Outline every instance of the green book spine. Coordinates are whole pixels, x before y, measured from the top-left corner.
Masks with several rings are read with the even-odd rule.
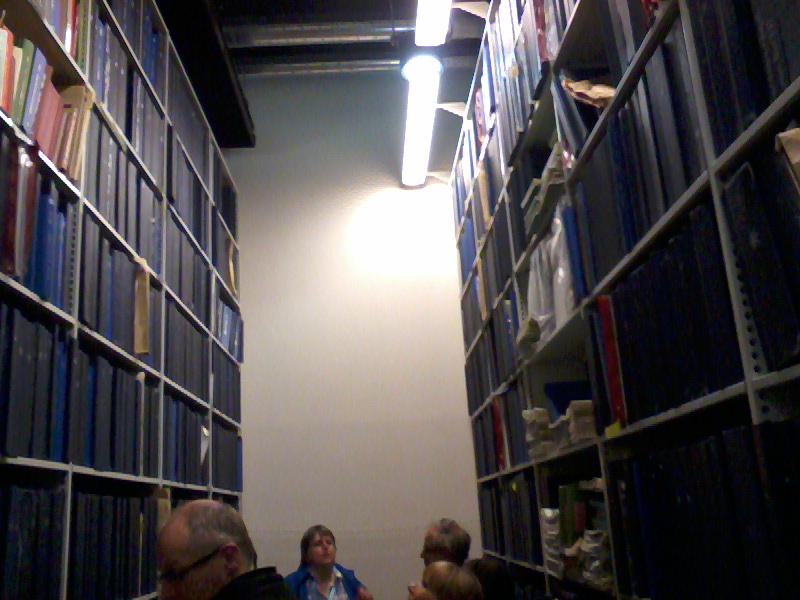
[[[35,49],[33,43],[29,40],[21,40],[22,58],[20,65],[19,77],[17,79],[12,108],[12,120],[16,123],[20,123],[22,119],[32,66],[34,51]]]

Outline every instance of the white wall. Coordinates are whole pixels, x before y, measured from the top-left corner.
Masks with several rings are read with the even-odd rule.
[[[257,148],[228,152],[227,158],[239,191],[242,307],[245,324],[245,363],[243,368],[244,514],[263,564],[276,564],[284,575],[297,568],[300,536],[307,526],[322,521],[337,534],[340,562],[353,569],[379,600],[406,599],[406,584],[420,575],[422,564],[418,556],[425,527],[434,517],[453,516],[474,535],[473,555],[480,550],[474,463],[466,404],[456,256],[451,198],[444,184],[415,191],[399,189],[406,86],[397,72],[245,80],[245,89],[256,126]],[[437,127],[447,130],[433,160],[439,168],[450,168],[458,122],[437,115]],[[457,87],[453,101],[467,97],[464,77]]]

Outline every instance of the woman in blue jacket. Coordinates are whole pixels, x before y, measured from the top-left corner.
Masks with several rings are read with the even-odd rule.
[[[335,538],[331,530],[323,525],[314,525],[305,532],[301,540],[301,563],[299,569],[286,577],[285,581],[299,600],[374,600],[373,596],[356,577],[353,571],[345,568],[335,562],[336,554]]]

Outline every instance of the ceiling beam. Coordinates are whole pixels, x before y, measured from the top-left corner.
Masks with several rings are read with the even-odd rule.
[[[238,24],[234,22],[225,25],[223,30],[228,47],[232,49],[247,48],[295,46],[373,42],[380,41],[391,41],[396,34],[414,31],[415,23],[411,21],[373,21],[303,25],[271,25],[248,23]]]

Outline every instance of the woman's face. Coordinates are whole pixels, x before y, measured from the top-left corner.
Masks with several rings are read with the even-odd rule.
[[[310,566],[318,567],[331,565],[335,562],[336,552],[336,548],[331,537],[323,534],[315,534],[311,541],[307,555],[307,561]]]

